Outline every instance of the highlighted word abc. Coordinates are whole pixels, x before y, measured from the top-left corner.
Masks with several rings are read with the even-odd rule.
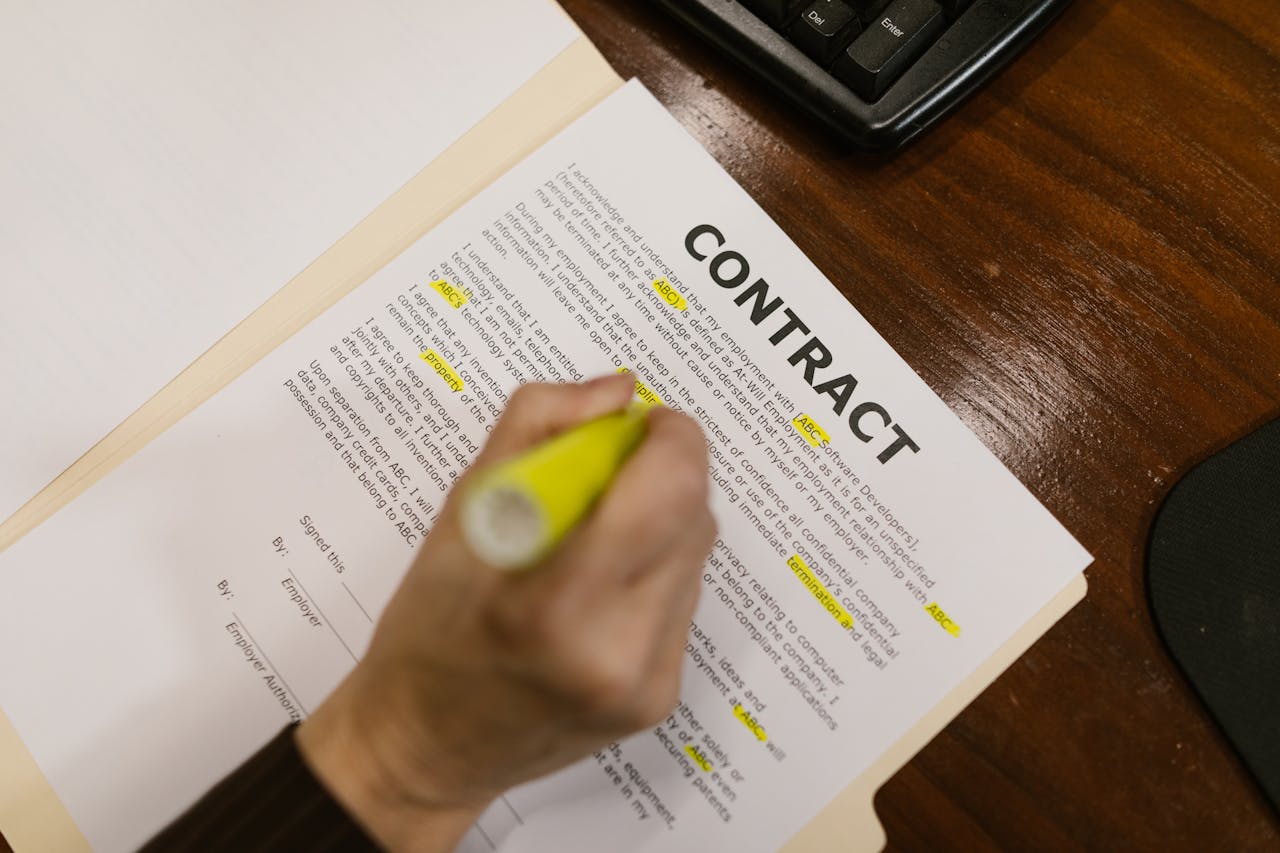
[[[461,288],[450,283],[443,278],[430,283],[430,288],[438,293],[455,309],[459,309],[469,302],[469,294]]]
[[[690,744],[685,747],[685,751],[691,758],[696,765],[704,772],[708,772],[712,770],[713,766],[708,757],[696,745]]]
[[[759,741],[764,742],[768,739],[765,730],[749,711],[742,704],[736,704],[733,710],[734,716],[748,728],[755,736]]]
[[[954,637],[959,637],[961,632],[960,626],[948,616],[944,610],[935,602],[924,608],[942,628]]]
[[[803,438],[813,447],[821,447],[829,443],[830,436],[813,418],[806,414],[802,414],[793,419],[792,424]]]
[[[667,278],[660,278],[652,282],[653,287],[666,303],[673,308],[679,311],[687,311],[688,305],[687,300],[670,283]]]

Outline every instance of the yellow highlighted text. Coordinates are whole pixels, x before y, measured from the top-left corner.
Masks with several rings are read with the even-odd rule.
[[[434,372],[442,378],[454,393],[464,390],[464,382],[455,370],[434,350],[428,350],[420,355],[420,358],[430,366]]]
[[[944,610],[935,602],[924,608],[943,629],[953,636],[959,637],[961,632],[960,626],[948,616]]]
[[[693,744],[690,744],[685,747],[685,751],[699,768],[705,772],[711,771],[713,766],[705,754]]]
[[[756,737],[759,741],[763,742],[767,740],[766,732],[757,720],[745,709],[743,705],[739,704],[733,708],[734,716],[748,728]]]
[[[649,406],[661,406],[665,405],[659,395],[643,383],[640,379],[636,378],[635,383],[635,390],[637,398],[643,403]],[[631,373],[632,371],[625,367],[619,367],[616,373]]]
[[[849,629],[853,628],[855,623],[852,617],[816,576],[812,572],[802,558],[797,553],[787,560],[787,564],[796,576],[827,611],[834,618],[839,622],[842,628]]]
[[[440,294],[454,309],[458,309],[464,306],[469,300],[469,294],[461,288],[450,283],[446,280],[441,279],[431,282],[430,288]]]
[[[679,311],[687,311],[688,305],[686,300],[670,283],[666,277],[654,281],[652,285],[657,292],[667,304]]]
[[[813,447],[825,446],[830,440],[829,435],[812,417],[802,414],[793,419],[792,424],[806,441]]]

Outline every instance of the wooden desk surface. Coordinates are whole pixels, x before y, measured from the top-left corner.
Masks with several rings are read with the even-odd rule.
[[[905,151],[888,158],[845,152],[818,128],[646,3],[564,0],[564,5],[622,76],[638,76],[749,192],[954,410],[1095,555],[1088,597],[880,792],[876,805],[895,849],[1279,849],[1280,823],[1170,660],[1155,632],[1144,594],[1144,544],[1155,510],[1182,471],[1280,412],[1280,17],[1274,0],[1078,0],[1048,32],[974,99]]]

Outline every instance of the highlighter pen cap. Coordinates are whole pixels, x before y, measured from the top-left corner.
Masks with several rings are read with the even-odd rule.
[[[461,520],[463,533],[475,553],[486,562],[503,569],[525,568],[545,556],[593,507],[644,434],[647,405],[637,403],[622,411],[593,420],[551,438],[521,455],[481,473],[463,497]]]
[[[516,568],[529,562],[548,549],[547,534],[550,526],[535,496],[523,489],[495,482],[487,487],[482,485],[468,494],[461,515],[463,533],[473,550],[483,561],[500,568]]]

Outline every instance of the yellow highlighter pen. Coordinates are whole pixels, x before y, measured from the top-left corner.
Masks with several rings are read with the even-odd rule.
[[[553,549],[584,517],[608,487],[619,469],[644,436],[647,410],[652,406],[635,402],[626,409],[585,423],[550,439],[519,456],[499,464],[480,475],[463,496],[461,523],[464,536],[475,553],[487,562],[501,569],[514,570],[530,567]]]

